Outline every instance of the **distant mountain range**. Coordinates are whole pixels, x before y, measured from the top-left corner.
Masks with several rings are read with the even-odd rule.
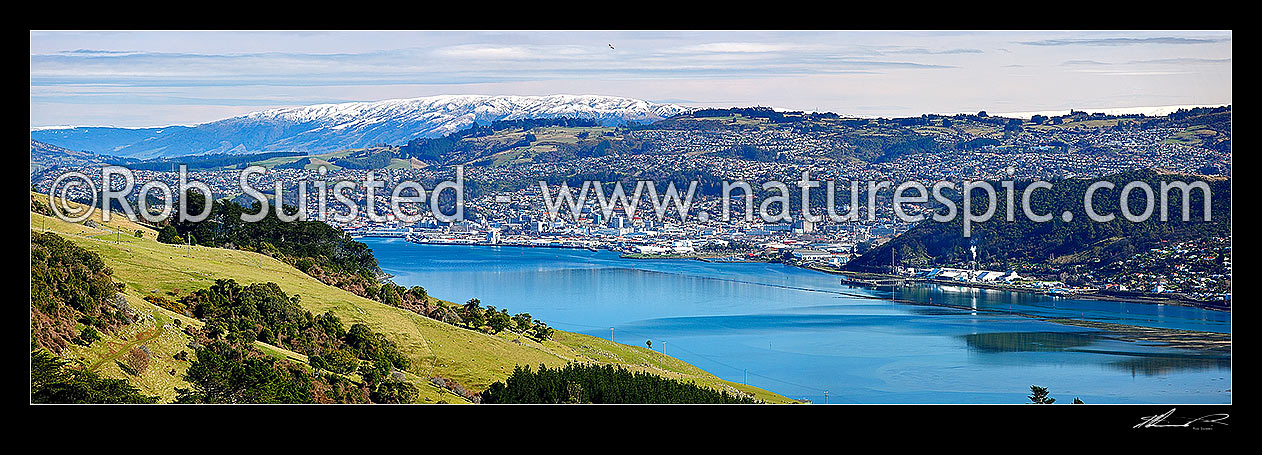
[[[138,161],[134,159],[95,154],[91,152],[71,150],[31,139],[30,144],[30,173],[34,175],[46,169],[61,166],[76,166],[110,164],[123,164],[130,165]]]
[[[437,138],[465,128],[475,123],[482,124],[503,120],[570,117],[596,120],[606,126],[647,123],[695,110],[687,106],[652,103],[637,99],[591,95],[511,96],[446,95],[420,98],[318,105],[267,110],[197,125],[148,128],[80,127],[31,130],[31,139],[68,149],[92,151],[100,154],[141,159],[161,158],[212,153],[252,153],[274,151],[326,152],[382,144],[401,144],[416,138]]]

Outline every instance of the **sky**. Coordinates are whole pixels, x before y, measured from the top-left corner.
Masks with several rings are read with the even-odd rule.
[[[759,106],[863,116],[910,116],[924,113],[1025,112],[1186,105],[1223,105],[1232,103],[1232,32],[1228,31],[436,31],[30,31],[30,127],[69,126],[135,127],[197,124],[270,108],[454,94],[511,95],[598,94],[706,107]]]

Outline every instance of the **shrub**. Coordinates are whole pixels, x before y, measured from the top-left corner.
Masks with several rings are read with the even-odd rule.
[[[101,338],[100,334],[93,326],[86,326],[80,333],[78,340],[80,344],[87,346]]]
[[[133,375],[140,375],[144,373],[151,364],[151,355],[141,346],[135,346],[130,349],[128,353],[124,355],[123,361]]]
[[[149,295],[144,297],[145,300],[157,306],[179,314],[189,315],[187,306],[184,303],[172,300],[160,295]]]

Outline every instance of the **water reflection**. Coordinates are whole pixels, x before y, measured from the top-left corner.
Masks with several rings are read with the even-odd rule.
[[[971,349],[981,352],[1056,352],[1088,346],[1098,338],[1098,334],[1087,332],[1004,332],[1002,333],[983,333],[963,335],[962,337]]]
[[[1065,352],[1069,351],[1119,357],[1123,359],[1102,362],[1109,368],[1129,372],[1133,375],[1158,376],[1180,371],[1231,370],[1231,357],[1199,353],[1145,352],[1143,344],[1125,346],[1128,349],[1111,349],[1106,347],[1107,336],[1100,332],[1003,332],[970,334],[960,336],[972,351],[987,354],[1021,352]]]
[[[1132,375],[1158,376],[1180,371],[1194,371],[1213,370],[1230,371],[1232,360],[1228,357],[1206,356],[1144,356],[1146,357],[1131,358],[1106,364],[1121,371],[1130,371]]]

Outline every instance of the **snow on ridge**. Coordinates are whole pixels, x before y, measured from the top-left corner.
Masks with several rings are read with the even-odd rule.
[[[595,95],[506,96],[476,95],[440,95],[428,97],[367,102],[338,103],[270,109],[182,128],[143,129],[133,130],[110,128],[101,129],[33,130],[32,137],[72,148],[132,157],[175,156],[208,153],[243,153],[280,150],[319,152],[368,146],[381,143],[400,144],[419,137],[434,138],[464,129],[475,123],[485,124],[499,120],[570,117],[596,120],[605,125],[615,125],[627,122],[648,122],[695,110],[691,107],[672,104],[658,104],[636,99]]]
[[[578,116],[583,118],[617,116],[632,120],[649,120],[689,112],[695,108],[672,104],[658,104],[630,98],[596,95],[558,95],[536,96],[506,95],[439,95],[426,97],[364,102],[335,103],[265,110],[231,118],[223,121],[283,121],[297,123],[310,122],[339,125],[367,119],[414,120],[433,115],[435,121],[449,115],[454,120],[466,113],[474,113],[478,120],[520,119],[541,116]]]

